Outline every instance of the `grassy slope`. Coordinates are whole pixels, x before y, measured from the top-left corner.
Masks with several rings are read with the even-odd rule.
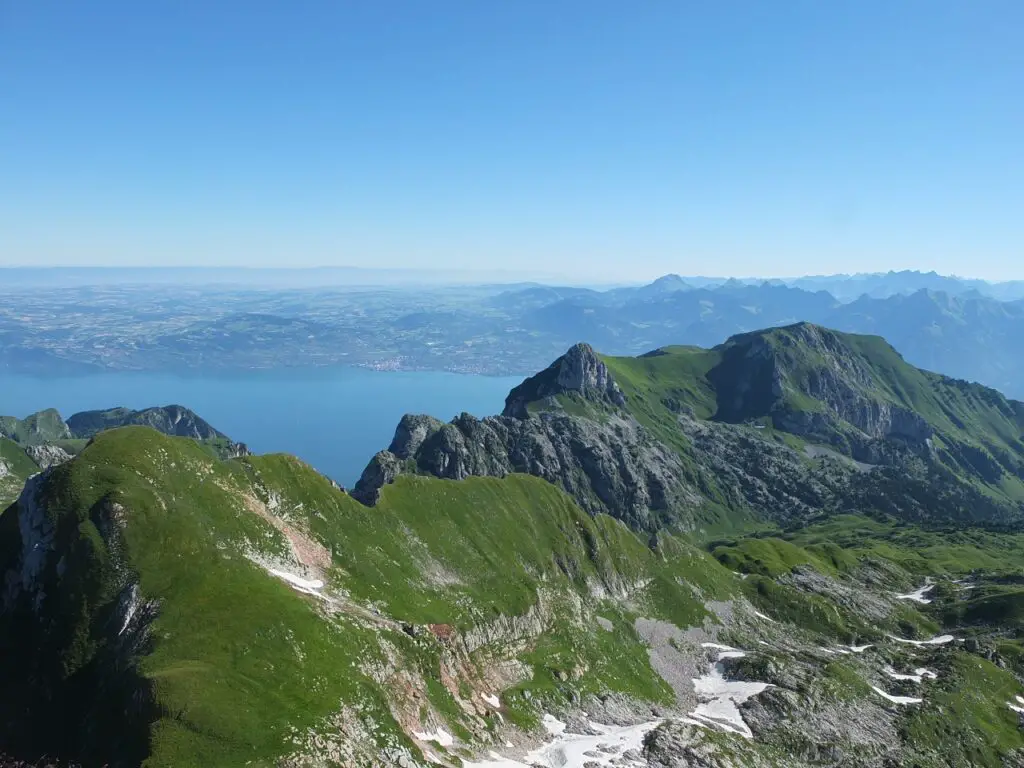
[[[806,445],[801,438],[774,429],[769,414],[777,408],[799,411],[820,411],[826,406],[799,391],[815,371],[831,365],[819,351],[802,339],[803,325],[740,335],[715,348],[669,347],[642,357],[607,357],[603,358],[627,397],[628,408],[657,438],[679,451],[687,463],[690,447],[675,425],[678,412],[688,412],[700,419],[740,420],[759,425],[759,436],[780,441],[800,450]],[[834,337],[850,365],[869,374],[867,383],[848,377],[863,397],[880,403],[903,406],[921,415],[936,431],[935,446],[956,476],[996,503],[1017,507],[1024,497],[1024,404],[1010,401],[992,389],[924,371],[907,364],[893,348],[881,338],[819,330]],[[745,352],[752,343],[764,341],[772,351],[790,383],[779,400],[772,399],[766,371],[749,362]],[[750,376],[753,395],[745,394],[745,410],[737,411],[729,393],[721,388],[722,382],[736,382]],[[695,468],[691,477],[718,504],[723,498],[712,477],[702,477]],[[731,516],[716,509],[722,520]]]
[[[862,387],[863,394],[872,399],[905,406],[918,413],[937,429],[970,443],[984,436],[992,443],[1012,451],[1024,451],[1024,405],[1008,400],[994,389],[921,370],[909,364],[881,337],[822,331],[836,337],[872,375],[871,383]],[[799,340],[796,329],[789,327],[740,335],[711,350],[692,347],[667,347],[651,355],[639,357],[603,357],[620,386],[638,400],[635,410],[653,423],[661,423],[673,413],[669,405],[673,399],[690,408],[698,418],[714,418],[722,408],[714,382],[714,373],[724,365],[737,364],[729,360],[732,351],[744,349],[752,338],[764,339],[779,358],[792,378],[799,381],[824,362],[822,356]],[[791,407],[817,409],[822,405],[807,398],[789,403]]]
[[[0,478],[0,511],[4,508],[18,496],[27,478],[40,470],[35,463],[18,444],[7,438],[0,436],[0,459],[7,465],[9,474]]]
[[[375,633],[343,615],[328,621],[315,612],[312,603],[241,556],[242,551],[283,552],[282,536],[246,508],[242,494],[277,498],[283,517],[307,528],[333,552],[332,585],[402,621],[468,626],[497,616],[522,614],[536,603],[540,589],[557,601],[575,593],[615,622],[615,631],[602,634],[561,621],[527,656],[539,673],[524,686],[542,695],[567,695],[560,671],[586,668],[575,690],[619,691],[663,701],[670,693],[651,669],[628,614],[616,604],[589,597],[591,587],[652,583],[634,596],[647,614],[701,622],[704,612],[684,578],[712,597],[727,597],[735,579],[710,558],[681,541],[666,538],[662,553],[654,553],[616,520],[587,517],[563,492],[535,478],[475,479],[459,483],[414,477],[401,478],[372,510],[359,505],[297,459],[278,455],[219,463],[191,440],[165,437],[145,428],[127,428],[102,434],[72,462],[57,469],[48,486],[49,504],[57,516],[60,546],[75,549],[62,582],[51,572],[46,594],[59,595],[59,652],[70,680],[87,681],[92,660],[109,639],[103,628],[125,566],[137,575],[143,596],[162,601],[153,629],[154,651],[138,661],[141,674],[154,685],[162,715],[151,732],[152,765],[269,763],[286,750],[291,727],[310,728],[336,712],[339,701],[362,701],[384,726],[385,738],[402,741],[380,698],[380,688],[355,668],[381,654]],[[99,534],[96,510],[107,499],[127,509],[123,546],[110,552]],[[439,652],[394,631],[392,638],[409,665],[436,682]],[[459,711],[442,686],[434,684],[431,704],[440,711]],[[102,744],[93,741],[94,756],[101,756]]]

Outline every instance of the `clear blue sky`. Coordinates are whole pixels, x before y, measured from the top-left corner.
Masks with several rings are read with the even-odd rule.
[[[666,272],[764,276],[913,267],[991,278],[1024,278],[1024,2],[1013,0],[834,0],[721,2],[570,0],[366,1],[166,0],[73,2],[0,0],[0,264],[335,265],[543,270],[593,279],[640,279]]]

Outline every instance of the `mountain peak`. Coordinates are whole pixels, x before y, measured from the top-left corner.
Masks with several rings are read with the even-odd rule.
[[[576,393],[589,400],[609,403],[620,406],[625,403],[624,397],[604,362],[589,344],[580,342],[574,345],[564,354],[543,371],[529,378],[512,390],[506,400],[504,415],[525,418],[528,414],[526,404],[561,394]]]
[[[649,286],[668,287],[687,287],[688,285],[679,274],[670,273],[657,278]]]
[[[90,438],[99,432],[116,427],[134,425],[149,426],[165,434],[192,438],[199,440],[210,440],[226,437],[197,414],[184,406],[173,404],[161,407],[152,407],[137,411],[122,407],[105,410],[85,411],[72,415],[67,422],[71,430],[77,437]]]

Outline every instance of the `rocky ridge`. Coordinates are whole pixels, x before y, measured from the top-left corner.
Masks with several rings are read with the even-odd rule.
[[[407,472],[453,479],[527,472],[566,489],[589,513],[608,513],[641,530],[667,525],[690,529],[723,518],[786,521],[885,501],[885,511],[914,519],[962,515],[964,498],[974,497],[980,519],[1024,519],[1024,508],[1011,497],[995,503],[978,485],[998,485],[1008,472],[1024,487],[1024,412],[1005,401],[993,403],[1007,424],[1006,443],[978,445],[955,412],[947,429],[889,395],[879,382],[890,367],[899,366],[936,401],[957,383],[910,368],[888,347],[863,353],[860,340],[804,324],[737,337],[709,352],[660,352],[643,358],[603,360],[589,345],[577,344],[548,368],[512,390],[501,415],[479,419],[464,413],[447,425],[429,416],[406,415],[400,422],[391,445],[372,459],[352,492],[364,504],[374,504],[382,487]],[[704,378],[668,397],[638,388],[631,371],[638,366],[656,366],[701,353],[715,362]],[[624,388],[616,380],[615,368],[630,375]],[[968,402],[977,413],[992,405]],[[976,387],[975,400],[988,397],[984,388]],[[951,410],[935,408],[944,419]]]

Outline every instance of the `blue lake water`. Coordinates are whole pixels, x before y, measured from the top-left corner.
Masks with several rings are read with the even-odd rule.
[[[136,409],[173,404],[187,406],[234,440],[246,443],[255,453],[285,452],[295,454],[343,485],[351,486],[374,453],[388,446],[400,417],[407,412],[428,413],[446,421],[464,410],[479,417],[501,412],[507,392],[522,380],[518,377],[489,377],[430,372],[379,372],[353,368],[336,368],[327,370],[258,372],[220,376],[186,376],[146,373],[109,373],[67,377],[40,377],[0,374],[0,415],[24,416],[54,406],[66,418],[77,411],[124,406]]]

